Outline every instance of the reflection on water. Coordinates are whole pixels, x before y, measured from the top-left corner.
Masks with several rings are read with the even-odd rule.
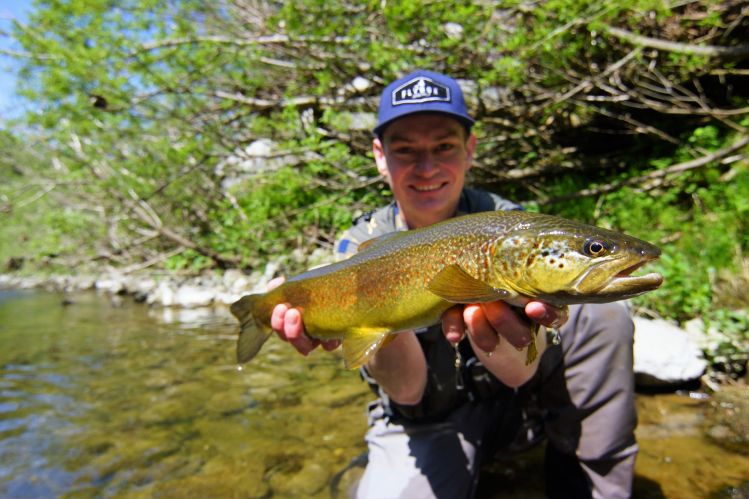
[[[260,497],[270,494],[327,496],[329,476],[363,450],[364,406],[369,396],[355,374],[341,369],[339,359],[325,354],[313,355],[305,362],[278,342],[270,342],[262,356],[241,372],[233,362],[236,323],[225,313],[152,309],[123,300],[116,302],[91,294],[74,296],[72,305],[65,306],[59,294],[0,294],[0,496],[27,497],[160,494],[178,497],[189,491],[194,495]]]
[[[0,497],[116,496],[285,497],[328,497],[331,478],[364,450],[365,406],[371,395],[355,373],[344,370],[340,359],[325,353],[314,353],[305,360],[279,341],[269,341],[259,356],[241,371],[234,365],[235,321],[224,311],[150,309],[126,299],[112,299],[90,294],[73,295],[68,306],[61,294],[0,292]],[[704,441],[697,430],[700,408],[676,398],[654,397],[641,400],[641,455],[637,465],[640,497],[702,497],[711,492],[749,480],[749,458],[727,452]],[[516,492],[536,490],[542,466],[534,454],[510,462],[498,476],[488,475],[481,488],[485,497],[503,497],[491,483]]]

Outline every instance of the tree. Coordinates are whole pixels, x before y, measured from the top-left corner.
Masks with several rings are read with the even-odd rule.
[[[90,0],[39,1],[26,26],[16,25],[15,35],[25,49],[22,93],[37,106],[27,120],[57,168],[41,168],[33,174],[65,187],[61,205],[96,207],[96,230],[89,232],[87,255],[123,264],[141,262],[172,266],[251,266],[295,248],[331,244],[336,232],[350,223],[352,210],[365,211],[388,195],[369,158],[371,117],[383,85],[417,66],[450,73],[464,84],[482,141],[473,181],[536,207],[621,228],[667,242],[678,227],[658,214],[669,213],[684,221],[702,220],[695,196],[719,200],[729,178],[739,183],[729,209],[741,211],[725,233],[735,238],[720,266],[747,249],[747,218],[738,201],[746,190],[747,70],[749,24],[741,1],[665,3],[657,0],[506,2],[353,2],[226,0],[222,2],[134,0],[116,3]],[[697,236],[681,229],[685,246],[697,247]],[[681,302],[672,307],[705,307]]]

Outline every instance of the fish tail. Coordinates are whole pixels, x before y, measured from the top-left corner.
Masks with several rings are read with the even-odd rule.
[[[267,306],[262,299],[264,295],[248,295],[243,297],[232,305],[230,309],[232,313],[240,322],[240,330],[237,345],[237,363],[243,363],[248,362],[255,357],[272,333],[269,323],[270,319],[270,313]]]

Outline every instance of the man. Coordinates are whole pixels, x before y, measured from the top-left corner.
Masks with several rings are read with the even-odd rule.
[[[637,448],[635,441],[634,379],[632,373],[632,322],[621,304],[570,306],[569,319],[562,311],[541,302],[528,302],[521,314],[503,302],[453,307],[442,316],[442,324],[417,333],[411,331],[399,333],[361,371],[380,398],[369,409],[369,461],[357,491],[358,497],[471,497],[475,491],[480,463],[498,451],[516,448],[521,440],[537,440],[542,431],[548,438],[545,467],[547,495],[554,497],[629,497]],[[372,151],[379,171],[389,183],[396,201],[355,221],[336,246],[338,256],[349,257],[364,240],[394,231],[427,226],[459,214],[520,207],[495,195],[463,186],[475,151],[476,139],[460,87],[453,79],[438,73],[418,70],[387,86],[382,94]],[[302,316],[289,304],[276,305],[271,324],[278,334],[305,355],[320,343],[305,336]],[[561,345],[547,344],[545,332],[537,340],[541,358],[526,366],[524,348],[531,340],[529,319],[551,328],[560,326]],[[339,346],[336,340],[321,345],[329,350]]]

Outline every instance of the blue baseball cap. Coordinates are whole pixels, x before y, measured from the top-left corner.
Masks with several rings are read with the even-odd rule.
[[[381,96],[378,113],[378,124],[373,130],[376,136],[381,137],[386,127],[397,119],[411,114],[427,112],[434,112],[447,114],[455,118],[470,130],[474,123],[473,119],[468,115],[463,94],[457,82],[452,78],[443,74],[425,70],[417,70],[389,84],[384,90]]]

